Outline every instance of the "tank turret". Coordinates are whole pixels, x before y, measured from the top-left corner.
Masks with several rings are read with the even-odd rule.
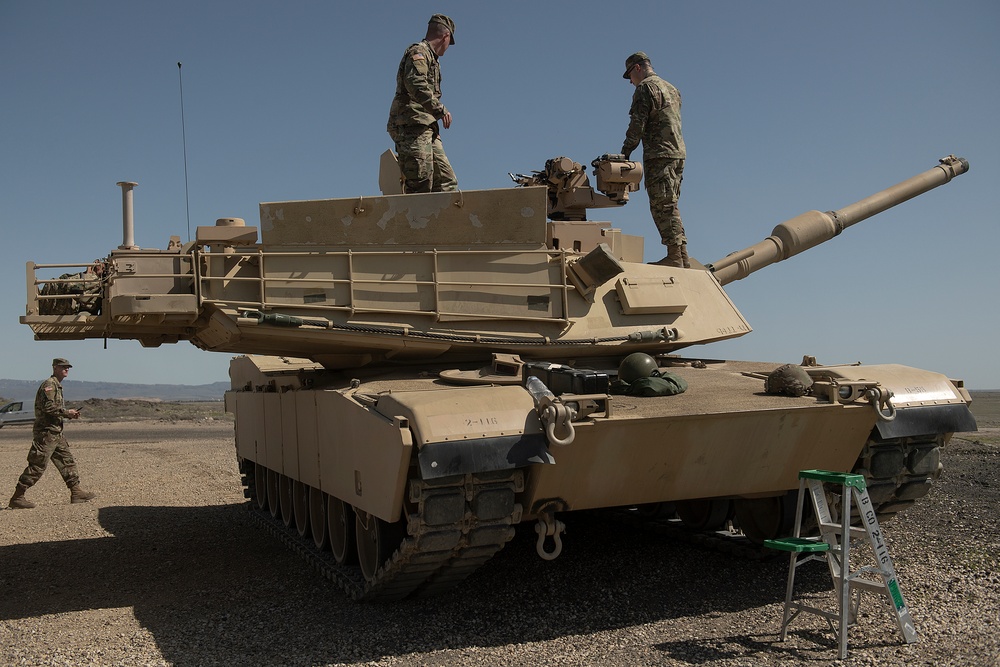
[[[474,360],[496,352],[550,360],[621,356],[634,352],[657,354],[744,335],[752,330],[720,286],[835,237],[842,229],[949,180],[969,168],[966,161],[949,156],[935,168],[837,212],[808,212],[779,225],[766,240],[700,269],[681,270],[642,263],[642,241],[604,223],[585,220],[587,209],[623,205],[641,177],[641,166],[618,155],[604,155],[592,163],[600,192],[594,191],[580,163],[557,157],[532,176],[513,176],[523,188],[262,203],[259,230],[235,218],[220,219],[215,226],[198,226],[195,240],[183,245],[175,238],[165,250],[137,249],[131,241],[113,250],[104,263],[102,308],[71,309],[75,297],[62,289],[65,279],[42,273],[65,267],[30,263],[27,313],[22,319],[40,339],[95,338],[137,339],[147,346],[186,340],[205,350],[308,358],[332,369],[420,359]]]

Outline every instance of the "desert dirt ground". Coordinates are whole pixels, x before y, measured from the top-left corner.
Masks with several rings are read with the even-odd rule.
[[[532,526],[522,526],[510,544],[455,591],[430,599],[388,604],[355,604],[250,519],[236,469],[231,421],[205,418],[197,421],[73,422],[66,427],[85,485],[100,495],[93,503],[74,505],[53,466],[29,493],[37,509],[0,511],[0,665],[523,665],[688,665],[831,664],[836,656],[834,641],[819,618],[797,620],[786,643],[777,642],[787,568],[786,558],[752,561],[592,517],[568,517],[563,556],[549,563],[536,557]],[[1000,651],[1000,534],[995,527],[1000,498],[1000,397],[977,410],[981,432],[956,436],[944,453],[945,473],[925,500],[883,527],[920,636],[918,644],[903,645],[880,602],[866,602],[861,625],[851,630],[849,665],[995,665]],[[30,427],[0,428],[0,479],[12,490],[30,442]],[[831,585],[824,565],[799,575],[807,592],[824,596]]]

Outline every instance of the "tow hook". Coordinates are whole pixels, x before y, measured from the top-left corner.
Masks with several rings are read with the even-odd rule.
[[[555,519],[553,515],[549,514],[543,514],[539,518],[535,526],[535,530],[538,535],[536,546],[536,551],[541,558],[550,561],[555,559],[561,554],[562,548],[561,534],[565,531],[565,525],[562,521]],[[550,536],[553,538],[554,547],[552,551],[546,551],[545,546],[546,538]]]
[[[576,417],[576,411],[565,404],[551,392],[539,378],[532,376],[526,381],[526,388],[533,398],[535,402],[536,411],[544,427],[548,441],[553,445],[564,446],[571,444],[575,438],[575,428],[572,422]]]
[[[866,400],[875,412],[878,419],[882,421],[893,421],[896,416],[896,407],[892,404],[893,393],[891,389],[882,386],[877,382],[864,380],[852,381],[835,381],[823,382],[818,381],[814,383],[814,393],[826,393],[831,402],[838,402],[842,404],[850,404],[862,399]]]
[[[891,400],[893,396],[893,392],[888,389],[883,389],[879,386],[868,388],[865,394],[866,398],[876,412],[878,419],[885,421],[891,421],[895,419],[896,413],[896,409]]]

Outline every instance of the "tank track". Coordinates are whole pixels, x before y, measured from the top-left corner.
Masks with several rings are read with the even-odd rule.
[[[378,569],[372,581],[367,581],[358,566],[337,564],[331,552],[319,550],[311,538],[301,538],[294,526],[287,528],[280,519],[256,507],[253,473],[243,475],[250,517],[300,556],[323,576],[344,590],[347,595],[356,601],[384,601],[399,600],[409,596],[429,596],[451,589],[493,556],[513,537],[516,524],[520,521],[522,508],[514,499],[524,489],[523,473],[520,469],[495,473],[470,474],[427,481],[412,478],[409,483],[406,522],[406,535],[391,557]]]
[[[941,434],[884,439],[873,433],[863,448],[852,472],[863,475],[880,523],[891,520],[897,513],[913,505],[915,501],[927,494],[944,469],[941,463],[941,449],[945,444],[946,436]],[[689,544],[751,560],[766,559],[780,554],[748,540],[736,526],[718,530],[693,530],[678,519],[671,517],[647,517],[633,510],[621,509],[610,511],[615,518],[630,525]],[[810,515],[803,519],[803,530],[808,530],[813,520]],[[840,507],[839,493],[831,497],[831,506]]]
[[[522,508],[514,499],[525,488],[522,470],[462,476],[426,481],[411,478],[408,490],[406,537],[372,582],[366,581],[358,567],[337,565],[331,553],[317,549],[311,538],[301,539],[296,530],[264,510],[258,510],[253,499],[248,505],[250,516],[354,600],[385,601],[435,594],[451,589],[497,553],[513,537],[515,525],[521,521]],[[925,495],[942,472],[941,449],[945,443],[945,435],[932,435],[882,440],[874,433],[865,445],[852,471],[864,476],[880,522],[887,521]],[[778,555],[747,539],[738,529],[695,531],[672,517],[649,517],[627,509],[599,511],[595,514],[683,542],[747,560],[760,560]],[[256,497],[253,470],[242,476],[248,498]],[[839,506],[839,498],[834,497],[831,504]]]
[[[941,448],[945,445],[946,435],[939,434],[889,439],[881,439],[874,432],[865,445],[852,472],[864,475],[870,498],[875,507],[880,522],[891,519],[896,513],[913,505],[916,500],[926,495],[943,470],[941,462]]]

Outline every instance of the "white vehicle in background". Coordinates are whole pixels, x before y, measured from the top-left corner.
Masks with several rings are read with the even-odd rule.
[[[0,427],[10,425],[33,424],[34,420],[34,407],[32,402],[28,401],[14,401],[0,407]]]

